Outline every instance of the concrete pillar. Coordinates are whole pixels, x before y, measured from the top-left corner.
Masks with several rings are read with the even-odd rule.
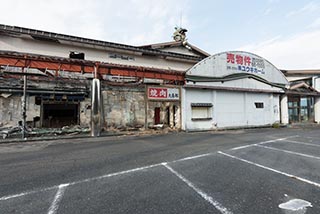
[[[314,112],[315,118],[315,122],[319,124],[320,122],[320,97],[315,97]]]
[[[280,103],[281,113],[281,123],[284,124],[288,124],[289,122],[288,107],[288,99],[287,95],[283,95],[282,94]]]
[[[100,80],[95,78],[95,79],[92,80],[91,101],[91,136],[95,137],[100,136],[103,121],[104,117],[103,113],[102,96],[101,89]]]
[[[169,119],[169,124],[170,128],[173,128],[174,126],[174,112],[173,108],[174,108],[173,104],[170,103],[169,110],[170,114],[169,112],[170,116],[169,114],[170,118]]]

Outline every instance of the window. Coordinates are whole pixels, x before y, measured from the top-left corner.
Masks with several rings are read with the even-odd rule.
[[[124,60],[133,61],[135,60],[135,58],[131,56],[129,56],[118,54],[109,54],[109,58],[120,59]]]
[[[212,103],[192,103],[191,106],[192,116],[192,120],[211,120],[212,118]]]
[[[257,108],[264,108],[264,103],[262,102],[255,102],[256,109]]]
[[[80,59],[84,60],[85,58],[85,54],[83,53],[71,51],[69,55],[69,58],[74,59]]]

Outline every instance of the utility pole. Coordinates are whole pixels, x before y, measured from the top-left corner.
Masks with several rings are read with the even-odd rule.
[[[23,90],[22,107],[22,120],[23,118],[22,125],[22,139],[25,139],[26,137],[26,102],[27,86],[27,77],[26,72],[23,66],[22,71],[23,75],[24,73],[23,78]]]

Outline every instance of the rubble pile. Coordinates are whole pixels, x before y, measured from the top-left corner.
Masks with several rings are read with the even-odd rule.
[[[25,129],[27,137],[36,137],[47,136],[66,135],[74,135],[82,133],[89,133],[91,128],[87,127],[82,127],[78,125],[74,126],[65,126],[61,128],[33,128],[29,127]],[[1,135],[3,139],[9,138],[13,138],[21,136],[23,129],[21,126],[3,126],[1,127],[0,128],[0,137]]]

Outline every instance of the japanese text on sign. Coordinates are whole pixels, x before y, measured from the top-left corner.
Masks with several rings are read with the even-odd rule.
[[[264,60],[261,59],[248,56],[244,56],[239,54],[227,53],[227,57],[226,60],[228,64],[227,67],[228,70],[235,70],[253,73],[259,74],[265,74],[264,67],[265,69]]]
[[[148,97],[149,99],[162,100],[160,99],[169,100],[179,100],[180,96],[179,89],[175,88],[171,88],[157,87],[149,87],[148,90]]]

